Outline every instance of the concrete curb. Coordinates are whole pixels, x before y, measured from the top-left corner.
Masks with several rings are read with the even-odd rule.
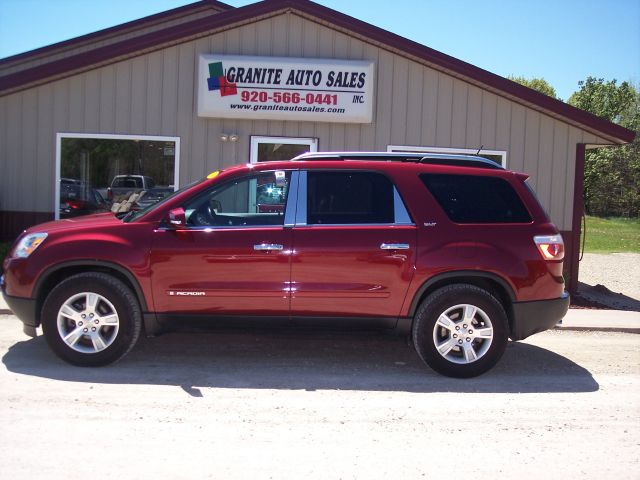
[[[640,328],[630,327],[616,327],[594,326],[571,326],[557,325],[554,330],[561,331],[585,331],[604,332],[625,333],[640,334]]]
[[[616,310],[576,309],[570,309],[560,325],[556,326],[556,330],[579,331],[600,331],[605,332],[640,333],[640,312]]]

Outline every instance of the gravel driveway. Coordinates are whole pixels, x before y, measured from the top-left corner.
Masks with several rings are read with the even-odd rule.
[[[445,378],[424,367],[402,338],[323,333],[232,333],[170,334],[142,342],[120,364],[96,369],[72,367],[53,357],[42,337],[27,339],[15,317],[0,316],[0,451],[2,479],[124,479],[129,478],[178,479],[437,479],[441,478],[506,479],[637,479],[640,468],[640,358],[635,334],[547,331],[520,343],[511,343],[500,365],[482,377],[465,380]]]
[[[636,253],[617,253],[607,254],[585,253],[582,262],[580,262],[579,279],[582,282],[591,285],[603,284],[613,292],[624,294],[640,301],[640,254]]]
[[[619,309],[640,311],[640,253],[617,253],[607,254],[585,253],[579,268],[579,292],[580,296],[607,306],[614,309]],[[600,287],[592,288],[599,285],[606,287],[606,289]]]

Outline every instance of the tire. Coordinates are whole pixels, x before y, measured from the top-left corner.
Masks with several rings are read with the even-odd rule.
[[[422,360],[435,371],[448,377],[465,378],[477,376],[491,369],[502,357],[508,342],[508,323],[505,311],[501,303],[488,291],[469,284],[455,284],[438,289],[427,297],[420,306],[415,314],[412,331],[414,347]]]
[[[137,299],[131,290],[121,281],[108,274],[95,272],[74,275],[63,281],[50,292],[45,301],[41,313],[43,332],[49,346],[57,356],[69,363],[79,366],[103,366],[117,361],[130,351],[137,341],[141,330],[141,310]]]

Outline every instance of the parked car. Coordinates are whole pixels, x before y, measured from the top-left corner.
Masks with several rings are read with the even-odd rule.
[[[69,218],[84,215],[109,211],[109,206],[106,201],[98,191],[86,183],[79,180],[63,178],[61,180],[59,213],[61,218]]]
[[[519,340],[552,327],[566,314],[569,302],[562,275],[563,240],[526,183],[527,175],[510,171],[480,157],[373,153],[318,153],[301,155],[292,161],[243,165],[212,174],[141,211],[116,216],[108,213],[36,225],[20,236],[4,261],[1,285],[6,302],[24,324],[25,332],[33,336],[41,325],[48,344],[59,357],[73,364],[87,366],[105,365],[121,358],[133,347],[141,331],[152,336],[190,318],[242,325],[256,319],[261,325],[278,322],[296,326],[321,325],[374,328],[409,335],[421,359],[438,372],[455,377],[471,377],[489,370],[501,357],[509,339]],[[272,208],[263,212],[258,199],[267,184],[282,191],[270,196]]]

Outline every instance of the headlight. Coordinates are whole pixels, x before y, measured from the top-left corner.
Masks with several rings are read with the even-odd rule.
[[[34,233],[25,236],[20,240],[13,253],[13,258],[27,258],[47,237],[47,233]]]

